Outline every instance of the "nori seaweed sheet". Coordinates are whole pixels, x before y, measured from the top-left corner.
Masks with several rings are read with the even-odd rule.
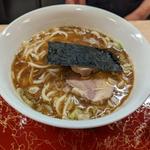
[[[85,46],[72,43],[53,42],[49,42],[48,45],[48,63],[51,64],[66,66],[77,66],[84,67],[95,68],[102,71],[111,72],[122,72],[122,67],[120,66],[118,58],[111,52],[106,49],[101,49],[88,46]]]

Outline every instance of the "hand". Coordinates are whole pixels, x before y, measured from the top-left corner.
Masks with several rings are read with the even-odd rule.
[[[150,0],[144,0],[140,6],[134,11],[125,17],[125,19],[130,20],[145,20],[150,14]]]
[[[65,3],[70,4],[80,4],[85,5],[86,4],[86,0],[66,0]]]

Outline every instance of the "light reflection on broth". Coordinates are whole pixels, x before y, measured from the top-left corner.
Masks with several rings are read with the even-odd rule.
[[[86,29],[77,27],[60,27],[41,32],[35,35],[28,41],[23,42],[16,56],[12,65],[12,77],[14,85],[18,93],[23,100],[30,106],[34,109],[42,113],[53,117],[67,119],[73,119],[77,120],[84,119],[96,118],[104,116],[111,113],[117,108],[126,100],[130,93],[133,85],[134,75],[133,71],[133,67],[130,61],[128,56],[119,43],[115,42],[111,38],[96,31]],[[104,99],[96,100],[89,100],[86,96],[82,96],[79,91],[74,92],[75,89],[68,84],[68,76],[76,74],[72,71],[70,67],[66,67],[55,65],[49,65],[47,60],[48,46],[48,41],[56,41],[73,43],[90,46],[101,48],[111,48],[111,51],[119,58],[123,71],[122,73],[106,72],[99,71],[89,75],[88,77],[80,77],[80,83],[82,82],[81,79],[88,83],[94,82],[91,84],[98,82],[105,85],[103,87],[110,91],[113,87],[113,93],[112,91],[110,98],[105,98],[109,95],[104,96],[104,92],[107,94],[104,90],[103,93]],[[102,87],[98,84],[94,90],[99,90],[94,94],[100,95],[99,93]],[[106,84],[110,86],[107,88]]]

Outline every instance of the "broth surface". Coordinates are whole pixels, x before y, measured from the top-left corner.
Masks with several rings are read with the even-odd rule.
[[[91,119],[101,117],[107,115],[111,113],[117,108],[126,100],[130,93],[132,89],[134,80],[134,75],[133,66],[129,58],[129,57],[120,44],[109,37],[103,34],[96,31],[72,26],[67,26],[65,27],[53,28],[46,31],[43,31],[32,36],[32,38],[28,41],[24,41],[14,59],[12,66],[12,78],[15,88],[19,95],[29,106],[38,111],[46,115],[58,118],[67,119],[73,119],[77,120],[84,119]],[[110,98],[100,100],[95,102],[72,92],[72,87],[67,84],[66,80],[72,76],[76,75],[71,69],[70,67],[65,67],[57,65],[52,65],[48,64],[47,58],[48,50],[48,41],[53,41],[73,43],[95,47],[102,48],[107,48],[117,56],[123,69],[122,73],[109,72],[105,72],[99,71],[92,74],[86,77],[80,77],[80,80],[89,81],[95,81],[100,79],[105,81],[113,87],[113,92]]]

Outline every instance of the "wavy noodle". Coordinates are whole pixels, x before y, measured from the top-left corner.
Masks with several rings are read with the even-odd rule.
[[[33,81],[33,74],[34,68],[32,66],[29,77],[29,82],[32,83]]]
[[[95,106],[90,106],[86,108],[85,112],[90,113],[91,110],[92,112],[96,110]]]
[[[41,68],[42,69],[50,67],[49,63],[48,65],[39,65],[32,62],[28,62],[29,65],[36,68]]]
[[[103,40],[105,46],[107,47],[107,41],[104,37],[100,38]]]
[[[33,53],[31,53],[32,58],[36,59],[34,60],[39,60],[39,56]]]
[[[26,58],[35,50],[32,48],[29,49],[28,47],[28,51],[25,53],[24,57]]]
[[[66,32],[62,31],[56,31],[52,33],[49,38],[51,38],[57,35],[57,34],[64,35],[66,39],[67,37],[68,39],[68,34]]]
[[[35,46],[40,43],[41,43],[41,40],[38,41],[31,44],[31,42],[27,42],[26,44],[26,41],[24,45],[25,47],[25,51],[24,49],[23,56],[27,55],[25,54],[28,53],[29,49],[30,48],[34,48],[34,46]]]
[[[35,58],[38,59],[38,55],[37,57],[36,55],[38,51],[40,47],[41,48],[42,45],[46,43],[44,42],[40,42],[42,43],[39,43],[33,47],[27,47],[24,52],[23,55],[25,58],[28,58],[29,54],[30,55]]]
[[[71,102],[71,96],[68,96],[67,100],[64,102],[63,112],[62,115],[64,119],[68,118],[67,115],[67,109],[69,106]]]
[[[44,83],[45,80],[49,77],[49,73],[45,74],[47,73],[43,73],[39,78],[40,79],[34,80],[33,81],[34,84],[39,84]]]
[[[99,113],[97,115],[98,117],[103,116],[104,116],[104,115],[108,109],[109,112],[110,110],[111,109],[107,107]]]
[[[75,34],[79,34],[79,29],[75,29],[73,30]]]
[[[56,112],[59,114],[57,115],[62,115],[61,109],[62,103],[63,102],[64,102],[67,96],[65,93],[64,95],[54,101],[54,108],[55,106]]]
[[[22,74],[28,67],[27,65],[26,67],[22,68],[18,73],[16,78],[19,83],[20,77],[21,79]]]
[[[47,91],[49,87],[49,83],[45,85],[44,86],[42,90],[41,95],[44,101],[45,100],[50,102],[51,100],[52,99],[48,97],[46,93],[46,91]]]
[[[38,56],[39,58],[43,58],[47,53],[46,51],[43,51],[39,53]]]
[[[38,45],[35,47],[34,48],[34,52],[36,55],[39,49],[40,47],[41,49],[41,45],[42,46],[46,43],[44,42],[46,41],[42,42]]]
[[[55,95],[57,92],[58,91],[51,91],[47,93],[47,97],[51,97]]]
[[[102,37],[97,31],[91,31],[91,34],[95,35],[98,39]]]
[[[117,84],[117,81],[110,77],[108,79],[108,84],[113,85],[113,86]]]

